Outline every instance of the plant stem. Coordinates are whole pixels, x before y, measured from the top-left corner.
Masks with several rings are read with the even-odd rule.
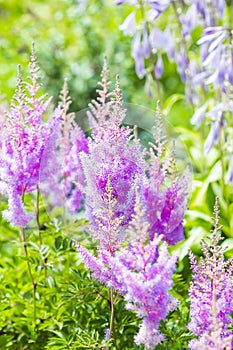
[[[109,293],[110,309],[110,323],[109,328],[111,338],[112,336],[112,332],[113,334],[113,341],[114,339],[113,325],[114,317],[114,306],[113,293],[113,289],[111,288],[109,289]]]
[[[23,241],[23,243],[24,251],[27,262],[28,271],[30,279],[32,284],[33,298],[33,322],[35,328],[36,316],[36,290],[37,284],[34,279],[33,276],[31,269],[31,265],[30,265],[28,252],[27,248],[27,244],[25,232],[24,227],[21,226],[20,229],[20,234]],[[22,201],[24,204],[24,196],[25,192],[23,188],[22,195]]]
[[[40,192],[39,185],[37,185],[37,189],[36,204],[36,220],[38,228],[39,239],[40,241],[40,245],[42,245],[42,238],[40,230],[39,212],[39,202]]]
[[[23,244],[25,256],[27,260],[28,273],[32,284],[33,290],[33,310],[34,308],[33,317],[34,325],[35,327],[36,317],[36,290],[37,284],[34,280],[31,269],[31,266],[29,261],[29,257],[27,248],[27,244],[26,239],[25,232],[23,227],[20,227],[20,232],[23,242]]]
[[[42,237],[40,229],[39,210],[40,196],[40,190],[39,185],[37,185],[37,189],[36,206],[36,219],[38,230],[40,245],[41,247],[43,243],[42,238]],[[43,257],[43,263],[45,274],[45,281],[47,277],[47,274],[46,259],[47,258]]]

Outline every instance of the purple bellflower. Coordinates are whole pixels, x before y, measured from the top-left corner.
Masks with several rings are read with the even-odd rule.
[[[223,239],[218,232],[221,227],[219,227],[219,214],[218,205],[216,200],[214,212],[215,218],[214,229],[210,238],[211,242],[209,246],[206,242],[202,242],[202,248],[204,255],[200,261],[199,266],[193,254],[190,252],[191,267],[193,271],[193,280],[190,285],[189,293],[191,302],[190,315],[191,313],[191,321],[188,326],[189,330],[197,336],[198,338],[190,341],[190,349],[201,349],[199,348],[222,350],[226,349],[229,350],[233,348],[233,341],[232,332],[228,329],[228,325],[232,324],[232,319],[230,315],[233,311],[233,284],[232,280],[233,266],[233,260],[226,261],[224,258],[224,249],[218,243]]]
[[[37,189],[39,185],[39,178],[40,168],[44,150],[49,143],[54,134],[60,120],[60,113],[59,109],[56,110],[53,117],[46,122],[42,119],[50,101],[45,95],[37,97],[37,93],[40,88],[38,81],[38,68],[33,46],[30,66],[29,67],[31,75],[29,82],[25,83],[25,92],[23,86],[20,69],[18,75],[18,85],[10,111],[6,117],[2,131],[2,147],[0,161],[0,190],[8,199],[9,208],[3,212],[3,216],[15,226],[26,226],[28,222],[32,219],[33,215],[25,211],[23,202],[25,193],[30,193]]]

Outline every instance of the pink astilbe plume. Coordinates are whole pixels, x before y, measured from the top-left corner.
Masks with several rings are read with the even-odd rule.
[[[160,110],[158,104],[157,115],[157,124],[153,131],[153,133],[155,144],[151,143],[149,152],[148,153],[149,161],[147,164],[147,179],[145,182],[143,191],[144,193],[144,201],[146,209],[145,214],[150,225],[149,231],[152,239],[155,232],[163,235],[163,239],[170,244],[175,244],[184,238],[183,227],[183,220],[185,211],[187,207],[187,193],[189,177],[188,169],[184,172],[183,176],[180,176],[175,169],[174,158],[175,158],[173,154],[170,156],[165,154],[165,145],[162,137],[161,128],[162,127]]]
[[[232,319],[230,315],[233,311],[233,283],[232,279],[233,267],[233,259],[226,261],[224,257],[224,249],[219,244],[223,238],[217,233],[221,228],[219,225],[219,213],[217,199],[216,200],[214,212],[215,216],[214,223],[214,229],[210,238],[211,242],[209,246],[206,242],[202,242],[202,248],[204,255],[200,261],[199,266],[193,254],[190,252],[191,267],[193,271],[193,280],[190,285],[189,293],[191,302],[190,315],[191,313],[191,321],[188,326],[189,330],[197,336],[197,339],[191,340],[189,344],[191,349],[204,349],[229,350],[233,348],[233,338],[232,333],[227,327],[232,324]]]
[[[110,288],[113,288],[122,291],[121,283],[118,282],[115,271],[111,268],[110,259],[115,256],[115,252],[121,247],[122,243],[125,239],[125,236],[121,228],[123,217],[115,217],[114,212],[115,206],[117,202],[113,195],[113,188],[111,184],[111,176],[109,175],[107,180],[106,189],[103,198],[104,205],[102,209],[102,214],[96,221],[96,225],[91,226],[90,230],[94,239],[98,241],[97,256],[93,256],[86,248],[76,243],[76,247],[83,259],[86,268],[92,270],[92,277],[103,283]]]
[[[83,200],[82,189],[84,185],[84,175],[82,169],[80,158],[80,153],[83,152],[88,153],[88,149],[87,140],[84,133],[74,120],[74,113],[69,113],[69,107],[72,101],[69,95],[67,84],[67,80],[65,80],[60,96],[60,102],[59,106],[62,114],[60,127],[57,133],[56,147],[51,158],[50,170],[52,176],[49,177],[49,181],[45,178],[41,185],[41,187],[44,193],[49,195],[51,204],[55,206],[62,206],[69,212],[73,214],[74,213],[81,209]]]
[[[0,159],[0,191],[7,196],[8,200],[9,209],[3,212],[3,216],[15,226],[26,226],[28,222],[32,219],[32,214],[25,211],[23,201],[25,193],[30,193],[39,187],[39,173],[44,150],[54,136],[55,131],[60,119],[60,111],[56,110],[53,117],[46,122],[42,119],[50,101],[45,95],[38,97],[40,86],[38,82],[38,68],[35,54],[33,46],[29,69],[30,73],[29,82],[22,83],[20,68],[18,72],[18,78],[17,89],[9,112],[7,115],[2,128],[2,147]]]
[[[90,104],[89,122],[92,129],[92,137],[89,138],[88,143],[89,154],[81,154],[81,160],[83,169],[85,176],[85,200],[87,216],[91,223],[95,225],[96,219],[102,215],[102,209],[106,205],[103,199],[109,174],[111,177],[111,183],[113,190],[113,196],[116,198],[117,202],[114,208],[114,217],[123,217],[122,225],[126,224],[130,221],[135,201],[135,187],[139,184],[144,173],[145,162],[142,156],[140,144],[136,141],[132,141],[131,130],[121,125],[125,115],[125,111],[122,107],[122,101],[121,92],[118,78],[114,93],[108,93],[108,87],[109,83],[107,78],[108,72],[106,60],[103,70],[98,99]]]
[[[168,250],[167,243],[162,241],[162,236],[155,234],[151,240],[149,237],[149,230],[150,224],[145,219],[145,212],[142,208],[138,193],[135,208],[135,213],[127,231],[128,241],[128,245],[120,250],[119,254],[111,258],[111,268],[115,271],[117,280],[124,292],[124,297],[127,303],[126,306],[129,310],[135,311],[138,317],[143,319],[138,333],[135,337],[135,341],[138,345],[143,344],[146,349],[152,349],[163,340],[163,336],[158,329],[160,321],[166,318],[167,314],[177,306],[177,301],[169,294],[169,290],[173,284],[172,277],[175,267],[177,258],[169,255]]]
[[[92,276],[110,288],[114,289],[124,296],[127,308],[136,312],[137,316],[143,320],[138,333],[135,337],[136,344],[144,344],[146,349],[152,349],[163,340],[163,336],[158,329],[160,321],[166,318],[167,314],[176,307],[177,302],[168,292],[173,283],[172,278],[176,263],[177,257],[169,255],[166,242],[162,242],[162,236],[155,235],[151,241],[149,238],[149,224],[145,219],[145,213],[141,206],[138,191],[136,197],[136,202],[132,219],[126,232],[124,237],[124,247],[119,245],[117,250],[110,252],[100,247],[97,251],[97,258],[90,254],[87,249],[77,245],[77,249],[81,254],[84,260],[85,266],[92,271]],[[112,223],[112,231],[115,235],[115,240],[122,241],[119,229],[120,222],[115,219]]]

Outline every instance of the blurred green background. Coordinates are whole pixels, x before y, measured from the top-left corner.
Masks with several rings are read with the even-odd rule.
[[[131,38],[126,36],[119,30],[119,26],[133,9],[130,5],[122,6],[116,6],[114,0],[60,0],[56,1],[50,0],[44,1],[12,0],[8,1],[0,0],[0,94],[5,96],[9,102],[15,90],[17,65],[21,64],[24,78],[26,77],[32,41],[34,41],[41,71],[42,82],[45,92],[54,97],[54,103],[56,104],[65,77],[68,78],[69,88],[73,102],[71,109],[77,111],[86,108],[91,99],[96,97],[95,91],[102,67],[104,54],[108,56],[110,71],[110,77],[113,82],[116,74],[120,75],[122,89],[125,102],[141,105],[155,110],[157,100],[149,98],[144,90],[145,81],[140,81],[137,77],[134,70],[134,62],[131,56]],[[173,65],[164,58],[166,67],[164,75],[161,80],[164,104],[171,95],[183,92],[183,87]],[[186,102],[179,100],[169,108],[169,120],[173,125],[188,124],[192,111]],[[183,115],[179,115],[182,109]]]

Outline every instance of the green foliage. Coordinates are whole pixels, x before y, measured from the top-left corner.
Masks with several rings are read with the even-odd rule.
[[[1,284],[0,289],[0,349],[22,350],[57,349],[104,349],[111,344],[112,340],[104,341],[104,334],[109,325],[110,314],[108,289],[91,278],[90,272],[86,271],[74,247],[73,239],[84,242],[92,249],[96,247],[82,228],[88,222],[84,219],[78,219],[73,223],[65,225],[56,218],[51,218],[46,214],[45,207],[40,205],[40,232],[43,244],[40,244],[38,230],[35,222],[25,231],[27,243],[28,256],[26,258],[23,246],[23,242],[17,229],[13,229],[5,220],[1,219],[0,224],[1,228],[0,249],[1,258],[0,271]],[[138,328],[139,320],[135,320],[135,315],[125,310],[123,300],[119,297],[116,302],[114,328],[114,336],[116,343],[110,348],[114,349],[121,348],[130,349],[134,348],[133,338]],[[30,264],[34,282],[33,287],[29,276],[27,263]],[[33,208],[31,199],[28,195],[26,204],[32,212]],[[6,203],[1,201],[1,210],[5,209]],[[35,290],[35,307],[33,301],[33,294]]]
[[[90,238],[85,229],[88,222],[82,218],[82,212],[74,221],[70,222],[64,218],[62,209],[56,208],[50,213],[40,199],[40,232],[42,244],[40,242],[38,228],[35,221],[25,231],[28,255],[26,256],[23,242],[19,230],[12,227],[0,216],[0,350],[33,350],[50,349],[54,350],[97,349],[144,349],[134,344],[134,337],[141,322],[133,313],[126,310],[124,300],[119,295],[116,301],[114,315],[113,336],[109,341],[104,340],[105,331],[109,328],[110,310],[109,292],[107,288],[92,279],[90,272],[86,270],[74,247],[74,239],[92,250],[96,250],[96,245]],[[44,91],[54,96],[54,104],[57,103],[64,77],[68,78],[69,88],[73,102],[70,110],[77,111],[86,108],[91,99],[95,97],[96,86],[102,66],[104,53],[109,57],[110,68],[112,77],[119,73],[124,101],[143,105],[154,110],[155,102],[145,95],[143,86],[145,82],[138,80],[134,71],[134,62],[129,53],[132,38],[124,37],[118,28],[130,10],[127,6],[114,7],[114,2],[107,0],[87,0],[87,6],[82,8],[81,1],[71,0],[52,1],[0,0],[0,22],[1,26],[0,47],[1,66],[0,75],[1,86],[0,95],[6,96],[9,102],[13,94],[16,82],[16,64],[21,64],[23,72],[27,70],[32,41],[35,41],[38,58],[41,68],[41,77]],[[179,300],[179,305],[159,326],[166,340],[155,349],[188,349],[188,341],[193,338],[186,327],[189,320],[189,308],[188,289],[190,278],[188,252],[191,248],[195,254],[200,255],[200,241],[208,236],[211,228],[211,219],[215,197],[219,197],[224,239],[222,244],[226,249],[226,257],[230,258],[233,254],[233,187],[224,183],[226,169],[220,165],[222,156],[218,147],[213,149],[207,157],[202,153],[208,129],[204,127],[197,131],[189,123],[193,110],[184,95],[184,87],[175,71],[175,67],[163,56],[166,69],[161,80],[162,106],[165,115],[185,147],[192,167],[193,176],[189,207],[185,219],[185,229],[186,239],[170,250],[178,252],[179,260],[171,293]],[[35,198],[28,195],[26,205],[30,211],[34,211]],[[0,195],[0,213],[7,208],[6,199]],[[28,265],[30,266],[34,283],[30,278]],[[198,33],[194,32],[192,36],[199,38]]]
[[[104,54],[108,56],[113,77],[120,73],[122,86],[125,100],[138,104],[139,98],[144,89],[140,81],[135,77],[133,60],[128,53],[128,48],[130,44],[130,38],[125,38],[118,28],[125,14],[125,9],[115,7],[113,1],[103,0],[99,1],[95,0],[87,1],[87,7],[81,7],[81,1],[70,0],[52,1],[36,1],[30,2],[26,0],[19,2],[15,0],[8,1],[0,0],[0,22],[1,26],[0,49],[1,64],[0,77],[1,85],[0,94],[7,96],[9,102],[13,94],[16,82],[17,64],[21,64],[24,72],[26,70],[31,49],[31,44],[34,40],[40,65],[44,91],[54,97],[54,104],[58,102],[59,93],[63,85],[64,78],[68,78],[72,101],[71,111],[75,111],[86,108],[91,99],[96,97],[95,89],[102,67]],[[154,105],[149,98],[145,97],[150,105]],[[129,85],[127,81],[135,81]]]

